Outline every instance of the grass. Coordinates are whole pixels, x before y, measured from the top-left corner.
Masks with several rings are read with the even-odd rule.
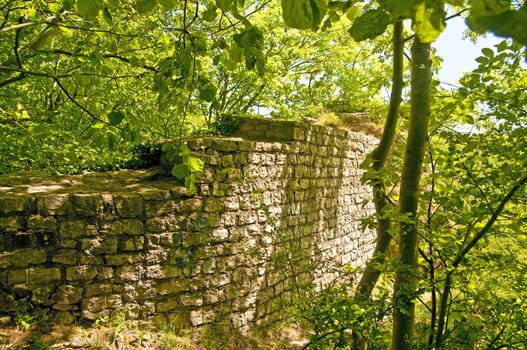
[[[79,325],[54,325],[46,322],[34,323],[29,327],[13,326],[0,328],[0,350],[31,350],[64,349],[76,348],[80,349],[121,350],[143,349],[162,350],[218,350],[222,349],[255,350],[301,349],[303,344],[304,332],[294,325],[282,323],[264,327],[258,327],[246,332],[235,329],[227,323],[215,324],[193,329],[168,327],[163,330],[156,330],[145,325],[131,322],[118,315],[110,320],[100,320],[87,327]]]

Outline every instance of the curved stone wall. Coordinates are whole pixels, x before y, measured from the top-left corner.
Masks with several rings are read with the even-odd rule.
[[[201,137],[188,140],[188,145],[205,163],[205,171],[198,177],[198,193],[189,197],[184,187],[164,175],[163,167],[59,177],[23,173],[0,177],[0,322],[9,322],[20,312],[29,308],[46,312],[59,322],[72,322],[79,319],[93,320],[123,311],[128,319],[151,320],[162,325],[166,321],[198,325],[227,319],[239,327],[281,317],[276,300],[290,298],[297,285],[304,283],[322,284],[337,278],[342,266],[361,266],[373,251],[374,232],[361,230],[361,219],[373,213],[370,189],[360,183],[361,171],[358,166],[377,141],[374,137],[306,123],[240,118],[234,137]]]

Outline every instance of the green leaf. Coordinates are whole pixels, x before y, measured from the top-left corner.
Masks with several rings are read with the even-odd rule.
[[[103,12],[103,17],[107,23],[111,25],[113,22],[113,18],[110,12],[107,7],[104,7]]]
[[[77,9],[78,13],[81,17],[88,18],[93,18],[97,16],[100,9],[101,9],[102,5],[102,0],[81,0],[77,1]]]
[[[120,111],[112,111],[107,115],[109,122],[111,125],[115,126],[121,123],[124,118],[124,113],[123,113]]]
[[[319,26],[327,11],[328,5],[326,0],[281,0],[282,8],[282,14],[285,22],[288,26],[299,29],[311,29],[316,30]]]
[[[493,58],[494,57],[494,53],[492,49],[488,48],[484,48],[481,50],[484,55],[490,58]]]
[[[189,156],[187,161],[188,169],[189,167],[191,173],[202,172],[204,167],[204,162],[200,159],[196,157],[192,156]]]
[[[174,166],[171,172],[171,174],[179,180],[181,180],[190,175],[190,171],[188,166],[185,164],[180,163],[175,165]]]
[[[182,157],[190,156],[191,155],[191,151],[189,147],[184,143],[182,143],[179,148],[179,155]]]
[[[204,101],[211,102],[215,99],[216,93],[216,88],[215,86],[211,84],[206,84],[200,91],[200,98],[204,100]]]
[[[418,0],[406,0],[402,1],[400,0],[379,0],[379,2],[383,8],[391,14],[393,18],[410,18],[414,12],[414,7]]]
[[[136,5],[136,10],[140,13],[145,13],[152,10],[155,6],[156,1],[154,0],[137,0]]]
[[[386,28],[390,21],[390,17],[384,10],[378,9],[374,9],[366,12],[356,19],[353,24],[349,31],[349,33],[355,41],[361,41],[374,38],[379,35],[385,32]]]
[[[185,186],[187,190],[189,195],[192,195],[196,193],[195,176],[194,174],[191,174],[185,177]]]
[[[225,12],[227,12],[231,10],[234,4],[235,7],[235,1],[231,0],[216,0],[216,2],[217,6]]]
[[[503,7],[498,7],[493,13],[487,8],[483,8],[476,7],[471,10],[471,14],[467,19],[467,23],[472,30],[479,32],[489,31],[500,37],[512,38],[523,45],[527,46],[527,6],[523,5],[518,11],[512,10],[503,11]]]
[[[422,43],[429,43],[435,41],[439,36],[445,27],[445,18],[446,14],[444,10],[444,5],[442,1],[432,0],[424,0],[415,6],[415,13],[412,28]]]
[[[201,14],[201,18],[205,21],[211,22],[215,20],[218,14],[216,8],[212,8],[205,11]]]
[[[174,8],[176,5],[175,1],[173,0],[159,0],[159,3],[164,9],[169,10],[174,9]]]

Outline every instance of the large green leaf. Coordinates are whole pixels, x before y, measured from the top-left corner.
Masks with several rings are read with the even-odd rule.
[[[387,12],[381,9],[374,9],[366,12],[357,18],[350,29],[349,32],[353,39],[357,41],[361,41],[374,38],[381,34],[385,32],[387,26],[390,22],[390,17]]]
[[[233,0],[216,0],[216,3],[219,8],[225,12],[227,12],[231,10],[235,5],[235,1]]]
[[[310,29],[317,30],[326,13],[328,5],[326,0],[281,0],[282,8],[282,14],[285,22],[288,26],[299,29]]]
[[[211,84],[207,84],[201,89],[200,90],[200,98],[204,100],[204,101],[211,102],[215,99],[216,93],[216,88],[215,86]]]
[[[139,13],[143,13],[147,12],[151,10],[155,7],[156,1],[154,0],[137,0],[136,4],[136,8]]]
[[[471,9],[470,15],[467,19],[467,23],[472,30],[479,32],[491,31],[497,36],[514,39],[520,43],[527,46],[527,5],[523,5],[519,10],[510,10],[511,5],[507,6],[508,1],[495,3],[495,1],[483,0],[479,2],[472,1],[473,5]],[[487,6],[482,6],[486,4]]]
[[[171,172],[171,174],[179,180],[181,180],[190,175],[190,171],[188,166],[185,164],[179,163],[181,164],[176,164],[173,168]]]
[[[414,12],[414,7],[419,0],[407,0],[403,1],[399,0],[378,0],[379,4],[387,11],[391,14],[393,18],[410,18]]]
[[[119,111],[112,111],[107,115],[109,123],[114,126],[115,126],[121,123],[125,116],[123,112]]]
[[[103,1],[101,0],[81,0],[77,1],[77,9],[78,13],[81,17],[88,18],[92,18],[97,16],[99,11],[102,7]]]
[[[196,157],[192,156],[189,156],[188,159],[187,164],[189,169],[191,173],[202,172],[204,167],[204,162],[200,159]]]
[[[429,43],[435,41],[439,36],[445,27],[445,18],[446,14],[444,9],[444,5],[443,1],[433,0],[426,0],[419,3],[415,6],[415,11],[412,28],[422,43]]]

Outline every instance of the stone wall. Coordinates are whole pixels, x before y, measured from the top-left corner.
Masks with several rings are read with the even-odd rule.
[[[202,137],[188,140],[188,145],[205,163],[205,170],[197,179],[197,194],[190,197],[184,187],[167,177],[162,167],[147,169],[57,177],[23,173],[0,177],[0,321],[8,322],[27,309],[45,312],[59,322],[72,322],[77,319],[95,320],[121,311],[130,319],[185,323],[195,326],[225,319],[240,327],[280,317],[277,300],[290,298],[298,285],[304,283],[325,283],[337,277],[344,265],[361,266],[373,250],[374,232],[361,230],[361,219],[373,213],[370,189],[360,183],[361,171],[358,166],[376,142],[375,138],[344,130],[304,123],[241,118],[236,133],[231,137]]]

